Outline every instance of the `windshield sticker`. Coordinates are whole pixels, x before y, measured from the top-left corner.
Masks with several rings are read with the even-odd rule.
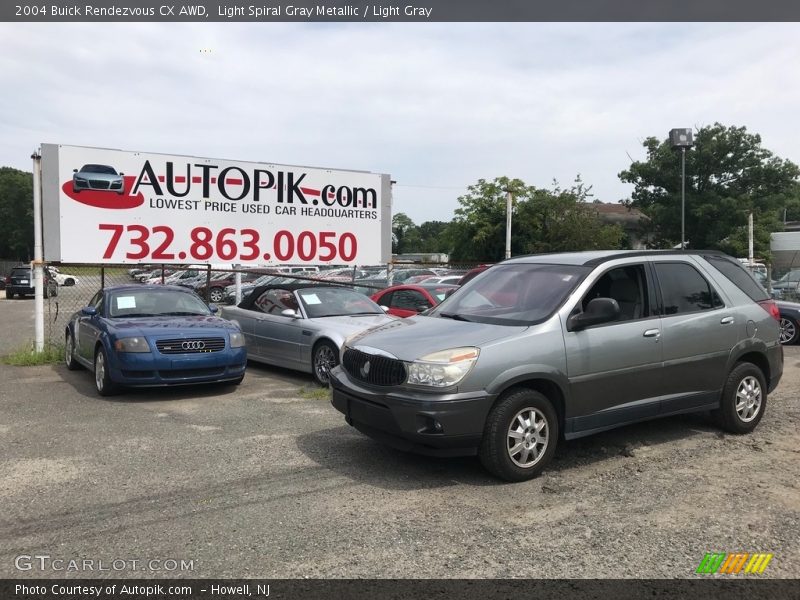
[[[131,296],[116,297],[116,305],[117,309],[136,309],[136,304],[135,297]]]
[[[314,305],[321,304],[321,301],[317,295],[312,293],[313,294],[303,294],[302,297],[306,304],[310,305]]]

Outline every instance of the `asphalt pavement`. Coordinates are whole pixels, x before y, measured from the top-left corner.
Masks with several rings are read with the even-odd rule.
[[[701,415],[664,419],[562,444],[551,467],[537,480],[516,484],[501,483],[486,474],[476,459],[429,459],[388,449],[354,431],[314,388],[310,375],[250,364],[242,386],[213,386],[132,392],[109,399],[99,398],[88,371],[69,372],[62,365],[0,368],[0,577],[200,577],[317,578],[593,577],[692,578],[706,552],[770,552],[775,556],[761,577],[800,576],[800,407],[800,348],[786,348],[786,373],[756,433],[744,437],[723,435]],[[0,355],[25,343],[33,337],[33,300],[4,300],[0,294]],[[64,570],[69,561],[79,561],[78,571]]]

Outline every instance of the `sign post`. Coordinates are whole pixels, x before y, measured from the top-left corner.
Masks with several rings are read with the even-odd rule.
[[[42,352],[44,348],[44,311],[43,234],[42,211],[42,187],[41,156],[37,150],[32,154],[33,166],[33,206],[34,228],[34,256],[33,267],[35,299],[34,304],[35,348],[35,352]]]

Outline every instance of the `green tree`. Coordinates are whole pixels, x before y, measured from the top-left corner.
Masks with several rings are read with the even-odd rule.
[[[449,224],[442,221],[428,221],[421,223],[418,227],[420,242],[419,248],[413,252],[428,253],[448,253],[448,242],[446,238],[446,232]]]
[[[456,216],[446,232],[451,245],[450,254],[453,261],[472,262],[501,260],[505,254],[506,190],[511,189],[513,198],[511,248],[512,255],[545,252],[619,248],[624,233],[618,225],[606,225],[599,218],[588,199],[590,190],[578,178],[572,187],[563,190],[556,182],[552,190],[541,189],[526,185],[522,180],[500,177],[491,182],[482,179],[468,188],[468,193],[459,198],[460,208],[456,209]]]
[[[755,224],[755,249],[758,256],[769,257],[769,232],[782,230],[783,208],[800,209],[797,177],[800,171],[794,163],[780,158],[761,146],[760,135],[748,133],[745,127],[726,126],[716,123],[696,131],[695,146],[686,152],[686,207],[685,222],[686,238],[693,249],[719,249],[734,255],[747,256],[747,214],[753,211]],[[669,141],[650,136],[643,144],[647,151],[647,160],[635,162],[619,175],[621,181],[635,185],[628,204],[640,209],[650,217],[654,246],[669,247],[680,244],[681,218],[681,153],[671,147]]]
[[[33,253],[34,238],[33,223],[33,202],[32,173],[23,171],[8,167],[0,167],[0,258],[19,260],[29,260]]]
[[[393,235],[392,252],[398,254],[415,252],[414,248],[418,247],[420,243],[420,237],[418,228],[411,219],[404,213],[398,213],[393,216],[392,223],[392,231]]]

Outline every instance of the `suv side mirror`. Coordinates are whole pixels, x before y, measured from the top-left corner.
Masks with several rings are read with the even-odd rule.
[[[611,298],[594,298],[589,302],[585,311],[576,315],[571,316],[568,320],[568,329],[571,331],[577,331],[593,325],[609,322],[616,320],[621,312],[617,301]]]

